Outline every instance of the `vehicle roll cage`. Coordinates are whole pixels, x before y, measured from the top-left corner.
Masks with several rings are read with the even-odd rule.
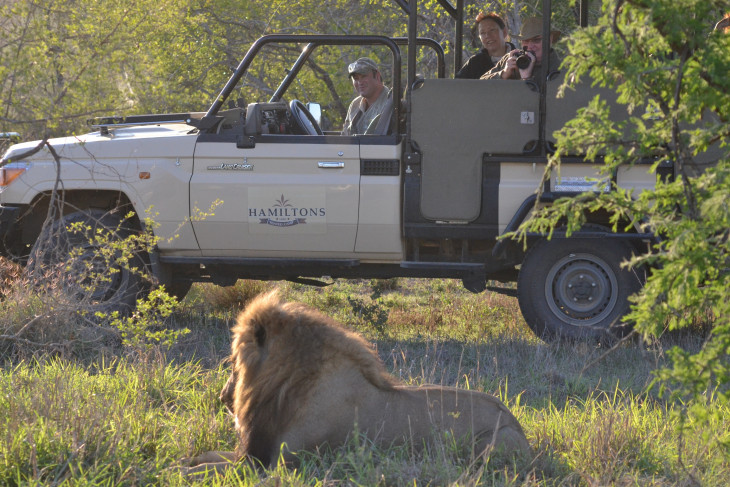
[[[454,68],[455,72],[459,70],[462,64],[464,13],[464,0],[456,0],[456,6],[449,0],[437,0],[444,10],[455,22],[454,57]],[[408,31],[409,35],[409,43],[414,41],[417,30],[417,0],[393,0],[409,17]],[[552,0],[543,0],[542,14],[543,22],[543,52],[548,52],[549,44],[549,35],[551,31],[551,20]],[[579,12],[579,27],[586,27],[588,23],[588,6],[589,0],[574,0]],[[415,80],[415,50],[409,50],[408,67],[409,78],[408,83],[410,87]]]
[[[253,61],[258,52],[266,45],[274,43],[297,43],[306,45],[269,101],[279,101],[316,48],[323,45],[381,45],[390,49],[393,57],[393,93],[401,93],[401,56],[399,46],[404,45],[410,46],[407,52],[407,81],[406,100],[409,107],[411,90],[416,80],[416,64],[417,46],[429,47],[436,52],[438,77],[444,77],[445,73],[444,51],[440,44],[434,40],[417,36],[418,19],[417,12],[417,0],[393,0],[408,16],[408,36],[404,38],[391,38],[386,36],[372,35],[347,36],[341,35],[296,35],[274,34],[264,36],[255,41],[245,55],[232,75],[202,119],[194,124],[202,128],[212,124],[221,108]],[[437,0],[446,13],[455,21],[454,65],[455,73],[461,66],[464,19],[464,0],[456,0],[456,6],[449,0]],[[542,0],[542,13],[543,21],[542,34],[543,52],[549,52],[550,42],[552,0]],[[588,0],[574,0],[579,10],[579,21],[581,28],[588,25]],[[546,87],[544,82],[540,87],[540,133],[543,133],[546,99],[545,93]],[[550,67],[546,63],[540,66],[541,72],[539,76],[545,77],[558,67]],[[394,115],[399,121],[401,108],[400,103],[394,103]],[[410,137],[407,123],[406,138]]]
[[[252,63],[256,56],[263,47],[269,44],[305,44],[304,48],[292,66],[287,71],[286,75],[268,102],[280,101],[300,71],[316,48],[325,45],[381,45],[389,48],[393,57],[393,89],[395,93],[401,93],[401,67],[402,63],[399,46],[408,45],[409,41],[408,37],[397,37],[393,38],[372,35],[354,36],[332,35],[295,35],[271,34],[259,38],[250,48],[214,102],[205,114],[205,118],[214,118]],[[442,79],[445,75],[445,56],[442,46],[434,40],[429,38],[416,38],[415,45],[431,48],[435,52],[437,59],[437,76]],[[400,114],[400,103],[394,103],[394,113],[397,121]]]

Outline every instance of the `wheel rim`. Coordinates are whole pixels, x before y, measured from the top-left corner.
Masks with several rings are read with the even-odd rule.
[[[594,326],[608,317],[614,309],[618,298],[618,289],[616,276],[607,263],[593,254],[570,254],[554,264],[547,276],[545,288],[545,296],[549,307],[553,314],[561,320],[571,325],[584,326]]]

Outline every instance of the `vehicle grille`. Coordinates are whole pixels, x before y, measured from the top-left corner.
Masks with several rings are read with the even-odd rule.
[[[376,160],[361,160],[361,175],[376,176],[397,176],[401,173],[399,172],[400,164],[398,159],[391,160]]]

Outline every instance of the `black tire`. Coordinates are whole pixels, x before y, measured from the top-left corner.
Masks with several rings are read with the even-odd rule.
[[[164,286],[167,294],[174,297],[180,302],[184,299],[190,290],[192,286],[193,282],[185,280],[178,280]]]
[[[518,279],[518,300],[523,315],[528,325],[537,336],[547,341],[556,339],[609,340],[624,336],[632,329],[620,320],[630,309],[629,296],[640,290],[644,280],[639,272],[621,267],[620,263],[632,256],[632,247],[628,242],[615,239],[581,238],[577,234],[567,239],[542,240],[532,247],[523,261]],[[606,230],[601,227],[591,226],[590,230]]]
[[[118,311],[126,315],[135,308],[137,299],[144,297],[149,291],[148,281],[142,276],[147,258],[145,252],[136,252],[126,264],[116,260],[123,254],[118,250],[106,257],[101,253],[102,245],[90,241],[89,235],[101,235],[110,242],[120,242],[135,232],[119,215],[99,210],[88,210],[69,214],[53,223],[42,232],[33,247],[28,267],[28,272],[42,284],[47,284],[49,273],[58,270],[59,281],[65,291],[85,309],[92,312],[109,312]],[[68,228],[77,223],[91,231]]]

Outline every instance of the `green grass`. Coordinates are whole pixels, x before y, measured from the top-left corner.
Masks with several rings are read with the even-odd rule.
[[[544,344],[532,336],[521,318],[515,299],[492,293],[473,295],[450,280],[394,280],[386,281],[343,281],[324,289],[279,283],[285,298],[305,302],[322,310],[373,341],[388,370],[408,384],[437,383],[487,391],[499,396],[521,421],[536,455],[519,465],[499,458],[473,463],[465,460],[458,445],[444,440],[423,453],[409,447],[378,448],[358,436],[334,451],[304,452],[298,469],[275,468],[262,474],[243,467],[231,471],[225,479],[201,479],[195,483],[210,485],[646,485],[730,485],[730,461],[710,440],[730,440],[730,411],[722,410],[721,419],[707,426],[692,424],[681,437],[675,432],[677,406],[667,404],[653,392],[644,392],[654,368],[663,362],[663,350],[680,339],[669,339],[649,347],[638,342],[625,344],[599,361],[606,349],[588,344]],[[255,293],[272,286],[239,282],[235,289],[219,290],[211,286],[195,286],[168,327],[188,326],[193,331],[170,351],[137,352],[106,346],[93,353],[88,346],[49,353],[22,353],[5,345],[0,380],[0,485],[188,485],[177,469],[181,459],[212,449],[232,449],[236,441],[232,423],[216,397],[227,377],[226,358],[230,341],[229,332],[237,311]],[[691,336],[680,342],[687,347],[699,346]]]

